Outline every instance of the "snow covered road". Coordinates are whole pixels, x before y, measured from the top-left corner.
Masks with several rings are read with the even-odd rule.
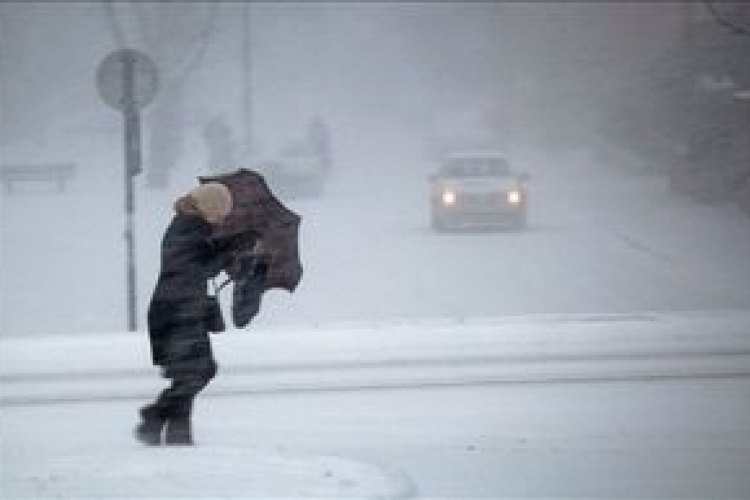
[[[224,368],[197,405],[196,430],[200,444],[195,450],[143,449],[130,436],[136,408],[164,383],[143,363],[143,337],[129,333],[0,340],[0,461],[0,499],[159,498],[233,498],[460,499],[479,498],[684,499],[741,500],[750,490],[746,469],[750,464],[750,315],[744,312],[724,313],[523,317],[342,326],[324,330],[231,331],[217,337],[217,355]]]
[[[750,309],[750,265],[750,224],[746,216],[727,208],[692,205],[667,193],[663,178],[620,172],[587,163],[587,158],[563,158],[527,152],[518,154],[518,167],[530,172],[530,227],[524,232],[435,233],[429,229],[427,176],[429,166],[405,154],[394,153],[393,164],[403,166],[396,176],[380,171],[375,159],[352,156],[353,166],[341,169],[321,198],[289,200],[288,205],[303,216],[301,250],[306,273],[296,293],[269,292],[251,329],[284,327],[306,330],[344,322],[450,320],[519,315],[613,314],[636,315],[646,312]],[[3,273],[0,336],[81,333],[122,330],[125,324],[122,240],[118,186],[94,167],[65,198],[28,195],[1,198],[0,259]],[[156,274],[159,239],[171,213],[169,208],[178,191],[195,182],[191,172],[184,172],[184,182],[165,192],[141,188],[137,218],[138,306],[140,328]],[[66,228],[59,234],[48,213],[66,214]],[[55,252],[41,257],[37,249],[45,248],[54,240]],[[230,297],[228,289],[222,298],[226,308]],[[101,218],[87,217],[95,211]]]
[[[256,332],[230,331],[214,337],[221,370],[207,395],[292,391],[350,390],[371,388],[448,386],[511,383],[634,380],[750,376],[750,314],[738,311],[717,313],[617,315],[580,315],[476,319],[457,322],[404,322],[341,326],[317,330],[268,330]],[[0,403],[10,405],[48,401],[102,400],[147,397],[161,383],[153,369],[144,363],[145,332],[77,336],[0,340],[0,379],[3,385]]]

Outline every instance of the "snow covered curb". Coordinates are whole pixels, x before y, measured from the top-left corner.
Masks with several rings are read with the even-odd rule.
[[[208,394],[295,390],[330,390],[431,385],[565,381],[698,376],[704,377],[750,375],[750,312],[732,311],[712,313],[542,316],[413,321],[376,324],[353,324],[307,329],[229,331],[214,337],[216,355],[220,365],[220,375],[211,385]],[[149,362],[148,343],[144,332],[3,339],[0,343],[0,405],[38,401],[144,397],[164,385]]]

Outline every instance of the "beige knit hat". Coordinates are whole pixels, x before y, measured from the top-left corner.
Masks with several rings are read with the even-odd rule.
[[[211,182],[200,184],[189,193],[190,197],[194,200],[200,213],[210,222],[215,223],[221,222],[232,210],[232,198],[230,190],[224,184],[216,182]]]

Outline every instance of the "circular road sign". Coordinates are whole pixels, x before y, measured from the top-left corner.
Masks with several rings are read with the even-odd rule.
[[[126,86],[127,70],[128,66],[132,67],[132,94],[133,104],[136,109],[141,109],[149,104],[155,96],[158,86],[158,72],[154,63],[146,54],[134,49],[121,49],[111,53],[102,60],[97,71],[97,85],[100,96],[109,106],[121,111],[125,111],[127,105]]]

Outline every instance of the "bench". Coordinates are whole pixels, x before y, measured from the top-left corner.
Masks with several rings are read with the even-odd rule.
[[[24,164],[0,165],[0,178],[5,185],[6,191],[12,193],[14,184],[20,182],[54,182],[59,192],[64,192],[67,181],[72,178],[75,172],[76,165],[72,163],[45,163],[43,164]]]

